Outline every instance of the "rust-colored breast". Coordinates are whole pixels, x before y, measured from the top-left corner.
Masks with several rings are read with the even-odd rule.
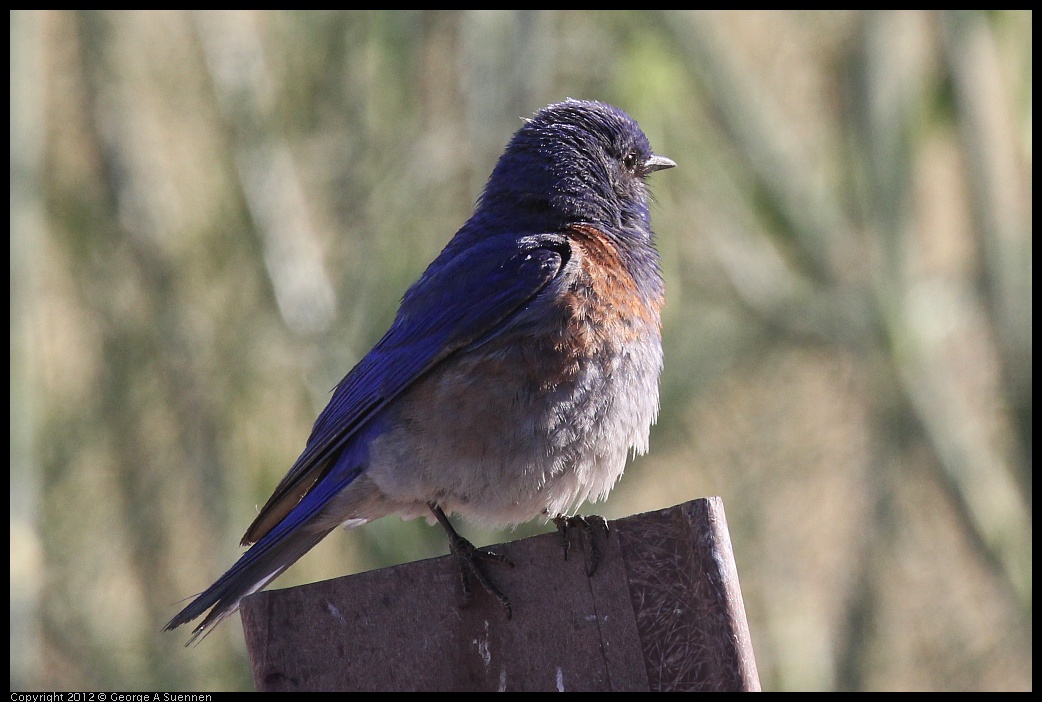
[[[580,226],[569,230],[570,237],[579,254],[580,269],[563,299],[571,314],[573,326],[570,343],[585,345],[592,354],[643,340],[651,329],[658,330],[663,297],[657,293],[649,298],[641,292],[635,280],[623,262],[616,244],[608,237],[592,227]]]

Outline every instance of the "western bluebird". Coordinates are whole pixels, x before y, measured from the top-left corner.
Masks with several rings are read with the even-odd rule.
[[[446,512],[489,525],[508,526],[536,518],[556,519],[588,499],[603,499],[623,472],[628,453],[644,454],[658,409],[658,381],[663,361],[659,323],[665,288],[650,226],[648,174],[676,164],[652,152],[648,140],[631,116],[608,104],[570,99],[541,109],[516,132],[493,170],[473,214],[405,295],[391,329],[337,386],[328,405],[317,418],[304,450],[245,533],[241,544],[250,547],[228,571],[165,625],[168,631],[211,611],[193,631],[193,641],[235,611],[243,597],[265,587],[338,525],[356,526],[387,515],[435,517],[445,529],[464,576],[464,594],[469,597],[469,577],[474,577],[509,609],[509,602],[483,573],[475,558],[497,556],[477,550],[451,527]]]

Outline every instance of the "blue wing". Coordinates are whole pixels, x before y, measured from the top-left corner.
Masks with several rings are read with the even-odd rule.
[[[461,349],[479,343],[497,333],[556,276],[571,254],[568,239],[559,235],[546,234],[526,237],[494,237],[461,246],[448,246],[404,297],[397,317],[389,331],[338,385],[329,403],[317,419],[305,449],[273,493],[243,537],[243,546],[256,542],[281,522],[336,465],[340,455],[370,418],[436,364]],[[324,504],[353,478],[347,480],[335,479],[324,485],[318,502]]]
[[[491,238],[472,243],[458,236],[405,295],[397,317],[390,330],[337,386],[330,402],[316,421],[306,447],[245,534],[243,545],[253,544],[226,573],[190,603],[165,626],[169,630],[211,611],[193,631],[192,642],[236,610],[243,596],[263,588],[321,540],[330,529],[310,529],[305,526],[326,507],[329,501],[361,473],[366,446],[353,441],[381,408],[405,391],[413,382],[450,355],[487,340],[509,326],[514,315],[522,309],[556,277],[572,253],[567,239],[556,234],[525,237]]]

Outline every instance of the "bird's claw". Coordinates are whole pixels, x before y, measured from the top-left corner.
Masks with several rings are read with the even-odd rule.
[[[450,551],[456,558],[459,565],[463,591],[463,607],[468,607],[473,597],[471,579],[475,580],[494,598],[505,608],[508,620],[512,618],[512,609],[509,599],[492,581],[485,573],[479,562],[483,560],[514,567],[514,563],[501,554],[490,551],[477,549],[471,542],[457,533],[440,508],[431,504],[431,509],[449,536]]]
[[[509,599],[492,581],[485,573],[479,561],[488,561],[514,567],[513,563],[503,555],[494,552],[476,549],[469,541],[462,537],[450,541],[450,549],[459,562],[464,598],[463,607],[469,606],[473,596],[471,582],[475,580],[494,598],[503,606],[506,611],[508,620],[512,618],[512,609]]]
[[[586,516],[580,515],[567,516],[559,515],[552,520],[563,539],[564,556],[567,561],[570,545],[570,541],[568,537],[568,529],[579,528],[586,533],[589,540],[589,561],[587,571],[587,577],[593,576],[598,568],[602,555],[601,541],[597,538],[597,533],[602,531],[604,540],[608,538],[609,530],[606,520],[599,516],[595,515]]]

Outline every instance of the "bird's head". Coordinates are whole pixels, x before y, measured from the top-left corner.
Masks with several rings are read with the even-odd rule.
[[[542,108],[516,132],[492,173],[477,207],[482,220],[525,221],[544,229],[559,229],[570,224],[589,224],[613,234],[650,236],[648,206],[650,195],[645,179],[650,173],[677,165],[669,159],[654,154],[647,138],[634,119],[618,108],[599,102],[571,99]]]

